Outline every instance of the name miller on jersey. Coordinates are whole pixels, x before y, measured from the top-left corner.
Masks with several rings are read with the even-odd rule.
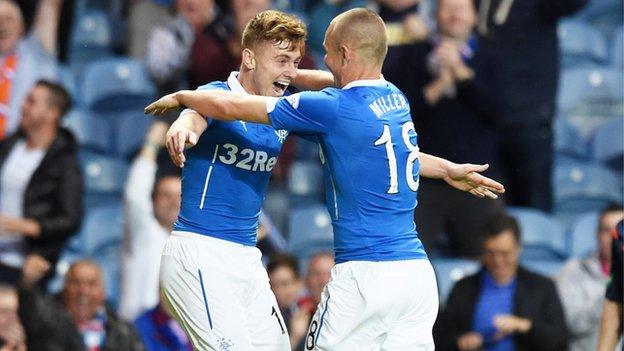
[[[391,94],[381,97],[369,104],[369,108],[373,111],[379,119],[383,114],[396,110],[401,109],[405,109],[409,111],[409,107],[404,97],[400,94]]]

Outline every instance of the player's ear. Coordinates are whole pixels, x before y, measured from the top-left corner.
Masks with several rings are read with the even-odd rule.
[[[349,49],[345,45],[341,45],[339,49],[342,63],[343,67],[344,66],[346,65],[349,59]]]
[[[255,59],[255,55],[253,51],[248,48],[244,48],[242,52],[242,61],[246,69],[251,70],[255,69],[256,64]]]

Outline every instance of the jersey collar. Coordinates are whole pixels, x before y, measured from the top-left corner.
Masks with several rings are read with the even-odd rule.
[[[235,71],[231,72],[227,80],[227,83],[231,91],[242,94],[248,94],[248,93],[244,88],[237,78],[239,73],[238,71]]]
[[[343,89],[349,89],[354,87],[371,86],[382,86],[388,83],[387,82],[382,76],[380,79],[376,79],[356,80],[351,82],[344,86]]]

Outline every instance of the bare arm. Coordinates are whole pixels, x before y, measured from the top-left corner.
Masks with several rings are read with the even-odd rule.
[[[60,14],[63,0],[40,0],[37,9],[34,22],[33,29],[35,35],[47,52],[52,55],[56,54],[57,38],[58,27],[60,19]]]
[[[192,147],[198,142],[199,138],[208,126],[206,119],[196,112],[192,110],[186,110],[176,119],[167,132],[165,144],[168,152],[174,164],[180,167],[183,167],[186,160],[183,152],[186,145],[187,146]]]
[[[488,165],[461,164],[456,164],[448,160],[420,152],[419,156],[420,162],[420,175],[427,178],[442,179],[456,189],[469,192],[474,195],[480,197],[486,197],[494,199],[498,197],[495,193],[504,193],[505,190],[503,185],[491,179],[480,174],[488,168]]]
[[[267,103],[276,99],[276,98],[252,95],[243,95],[221,90],[197,90],[191,91],[187,90],[183,90],[172,94],[167,95],[149,105],[145,108],[144,112],[158,114],[177,109],[182,106],[185,106],[196,111],[201,115],[220,120],[230,121],[235,120],[241,120],[255,123],[270,124],[267,112]]]
[[[604,305],[602,319],[600,327],[600,333],[597,351],[614,351],[622,331],[622,304],[606,299]]]
[[[297,73],[297,77],[292,81],[293,85],[302,90],[311,90],[316,91],[321,90],[325,88],[334,86],[335,84],[334,76],[329,72],[320,70],[316,70],[298,69]]]

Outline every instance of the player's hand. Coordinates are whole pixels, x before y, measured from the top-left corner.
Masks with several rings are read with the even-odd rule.
[[[176,166],[183,167],[186,160],[184,153],[185,145],[190,147],[196,145],[198,138],[197,134],[183,126],[179,126],[174,122],[169,129],[166,135],[166,147],[171,159]]]
[[[172,93],[164,96],[148,105],[144,110],[144,114],[161,114],[170,111],[179,109],[182,106],[179,101],[176,93]]]
[[[474,195],[483,198],[497,199],[499,194],[501,194],[505,192],[504,186],[501,184],[479,173],[488,169],[490,165],[458,164],[452,164],[447,170],[448,176],[444,180],[450,185],[460,190],[469,192]]]
[[[475,351],[481,349],[483,342],[483,338],[481,334],[474,332],[470,332],[462,335],[457,339],[457,346],[460,351]]]
[[[493,319],[493,326],[497,329],[496,338],[501,339],[510,334],[517,333],[525,333],[529,331],[532,325],[530,320],[512,315],[496,315]]]

